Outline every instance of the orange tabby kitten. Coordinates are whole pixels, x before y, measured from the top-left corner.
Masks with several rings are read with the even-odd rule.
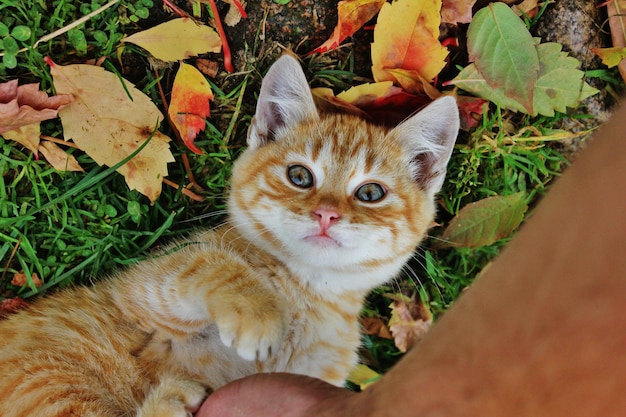
[[[358,317],[364,297],[373,288],[393,278],[410,257],[434,218],[434,195],[441,186],[459,124],[454,98],[441,98],[390,132],[348,115],[319,116],[299,62],[286,55],[276,62],[264,79],[248,141],[249,147],[235,164],[229,203],[230,222],[218,229],[196,234],[161,256],[140,263],[90,288],[73,288],[43,299],[0,324],[0,417],[97,416],[186,416],[197,408],[209,390],[252,373],[280,371],[311,375],[340,386],[357,360],[356,350],[360,342]]]

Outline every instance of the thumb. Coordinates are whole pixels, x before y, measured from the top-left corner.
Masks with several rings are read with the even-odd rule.
[[[196,415],[196,417],[244,417],[248,416],[265,417],[298,417],[307,415],[307,411],[323,402],[340,401],[355,394],[347,390],[331,385],[318,379],[300,375],[281,373],[257,374],[233,382],[219,389],[209,396]]]

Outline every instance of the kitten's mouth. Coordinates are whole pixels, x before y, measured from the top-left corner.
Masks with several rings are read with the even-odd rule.
[[[304,238],[304,240],[313,244],[319,247],[341,247],[342,245],[338,241],[327,234],[323,233],[324,234],[320,233],[320,234],[308,236]]]

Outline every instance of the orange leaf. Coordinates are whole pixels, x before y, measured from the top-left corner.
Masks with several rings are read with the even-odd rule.
[[[337,48],[342,41],[351,36],[378,13],[386,0],[345,0],[339,2],[337,6],[338,16],[338,22],[331,37],[325,42],[317,48],[310,52],[310,54],[317,53],[322,53]]]
[[[441,0],[426,0],[422,1],[408,0],[398,0],[393,3],[385,3],[380,11],[377,24],[374,30],[374,42],[371,49],[372,55],[372,73],[376,81],[398,81],[386,70],[395,69],[414,70],[418,72],[422,78],[430,82],[441,70],[445,65],[445,60],[449,52],[440,43],[438,39],[439,35]]]
[[[194,141],[198,133],[205,128],[206,124],[205,119],[210,113],[210,106],[209,101],[213,99],[213,95],[210,86],[202,74],[194,67],[188,64],[182,63],[175,78],[172,90],[172,96],[168,112],[170,119],[180,134],[186,146],[195,153],[200,154],[203,152],[195,146]]]
[[[28,278],[25,273],[19,272],[14,274],[12,279],[11,284],[15,286],[22,287],[29,284]],[[31,275],[33,287],[38,288],[44,284],[35,272]]]

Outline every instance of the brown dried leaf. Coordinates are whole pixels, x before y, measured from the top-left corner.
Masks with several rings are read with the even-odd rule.
[[[472,18],[472,8],[477,0],[443,0],[442,3],[441,13],[442,23],[447,23],[455,25],[459,23],[470,23]]]
[[[362,328],[362,333],[367,335],[371,335],[387,339],[391,339],[393,338],[389,329],[385,322],[379,317],[362,317],[360,321]]]
[[[401,294],[396,294],[387,297],[394,299],[390,306],[392,310],[392,315],[389,321],[389,327],[394,338],[396,347],[402,352],[408,351],[414,344],[418,342],[429,329],[432,323],[432,314],[426,305],[423,304],[419,299],[416,301],[415,297],[411,298]]]
[[[22,271],[14,274],[12,279],[11,284],[15,286],[22,287],[28,284],[28,279],[26,275]],[[36,288],[42,287],[43,283],[36,272],[31,275],[33,284]]]
[[[44,157],[53,167],[59,171],[68,172],[84,172],[84,169],[81,167],[76,159],[54,143],[49,141],[42,141],[38,149]]]

